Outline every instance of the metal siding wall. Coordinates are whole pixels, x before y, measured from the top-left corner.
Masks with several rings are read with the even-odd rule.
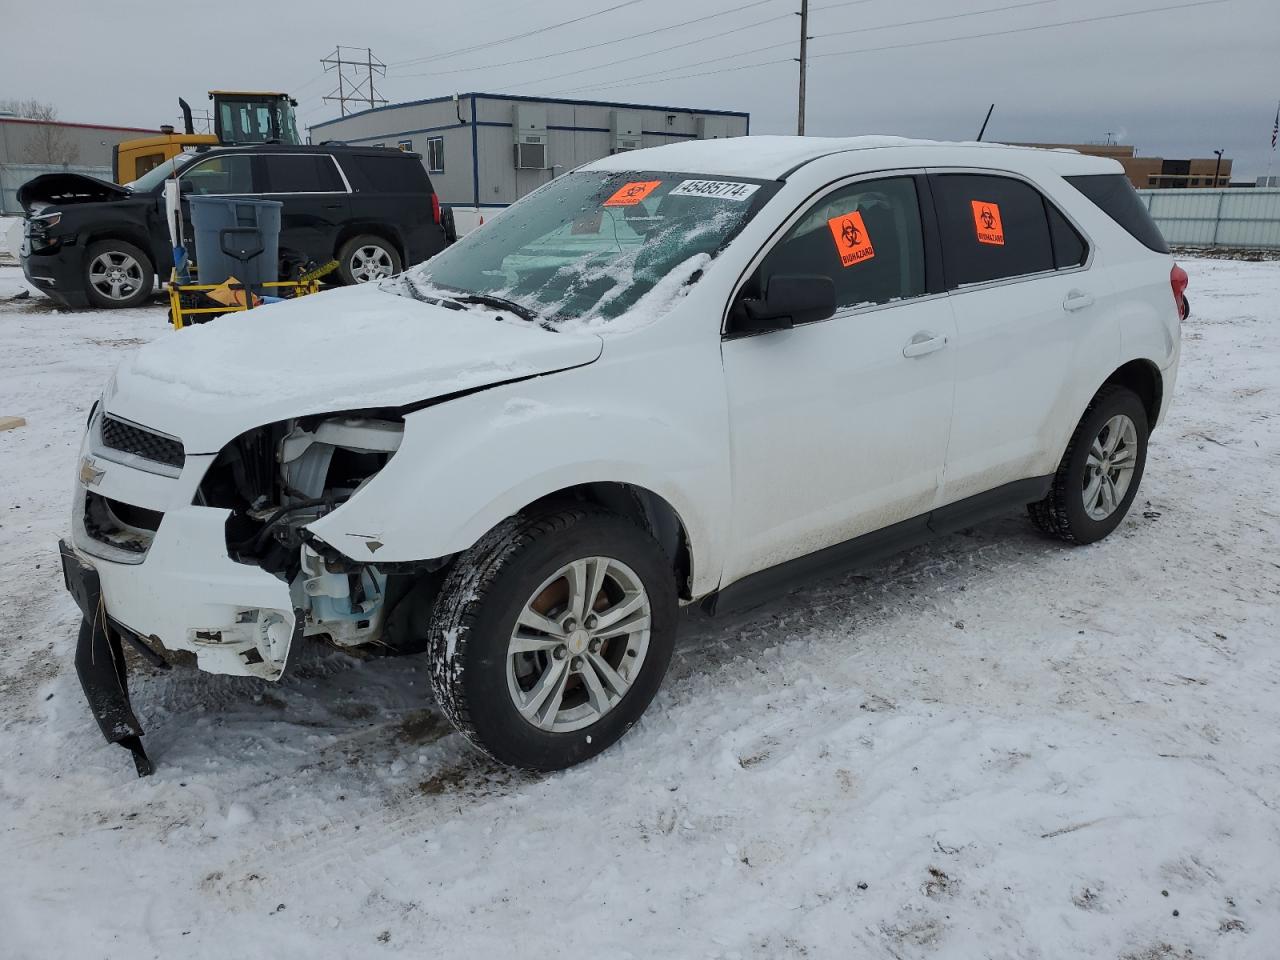
[[[1250,189],[1188,189],[1138,190],[1139,194],[1168,242],[1180,246],[1280,248],[1280,189]]]

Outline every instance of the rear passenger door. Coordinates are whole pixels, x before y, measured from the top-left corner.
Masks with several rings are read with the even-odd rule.
[[[956,321],[956,384],[953,417],[939,505],[953,503],[1015,481],[1052,473],[1060,458],[1058,420],[1079,418],[1080,410],[1067,410],[1065,394],[1083,342],[1097,333],[1097,302],[1106,295],[1089,269],[1090,249],[1083,235],[1033,184],[1014,176],[990,173],[930,171],[930,180],[943,247],[944,273]]]
[[[340,230],[350,214],[347,185],[334,159],[326,153],[282,153],[261,155],[265,178],[263,198],[282,202],[280,244],[281,257],[322,265],[335,257]]]

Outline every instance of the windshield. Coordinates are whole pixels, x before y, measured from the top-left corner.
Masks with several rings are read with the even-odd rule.
[[[780,186],[778,182],[649,171],[625,172],[579,171],[556,178],[405,276],[413,290],[428,285],[447,297],[453,294],[500,298],[515,302],[550,327],[577,318],[606,321],[620,316],[669,276],[672,295],[728,244]]]
[[[150,192],[160,186],[162,182],[175,174],[198,156],[193,151],[179,154],[155,167],[139,178],[124,185],[126,189],[138,193]]]

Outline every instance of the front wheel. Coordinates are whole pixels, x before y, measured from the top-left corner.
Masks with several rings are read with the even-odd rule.
[[[467,738],[500,762],[530,769],[556,770],[584,761],[617,741],[641,716],[658,689],[672,654],[678,601],[671,565],[654,539],[629,519],[591,506],[572,506],[507,520],[458,559],[441,589],[430,630],[429,653],[433,691],[447,716]]]
[[[102,308],[124,308],[136,306],[146,300],[153,290],[154,274],[149,257],[135,245],[119,240],[102,240],[88,245],[85,260],[85,293],[91,306]]]
[[[1094,397],[1074,433],[1054,478],[1049,495],[1041,501],[1027,505],[1032,522],[1042,531],[1065,541],[1086,544],[1102,539],[1120,524],[1136,496],[1145,466],[1149,428],[1145,408],[1138,396],[1125,387],[1104,386]]]
[[[370,235],[362,235],[351,239],[342,246],[338,254],[338,273],[343,283],[349,285],[380,280],[400,273],[402,268],[400,257],[393,244],[381,237]]]

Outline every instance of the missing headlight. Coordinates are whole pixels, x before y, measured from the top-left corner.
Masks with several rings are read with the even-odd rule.
[[[403,420],[399,416],[352,414],[301,418],[265,426],[246,432],[223,448],[201,483],[195,502],[200,505],[232,509],[226,528],[229,556],[238,562],[253,563],[290,581],[297,575],[303,527],[338,508],[381,470],[398,449],[403,435]]]

